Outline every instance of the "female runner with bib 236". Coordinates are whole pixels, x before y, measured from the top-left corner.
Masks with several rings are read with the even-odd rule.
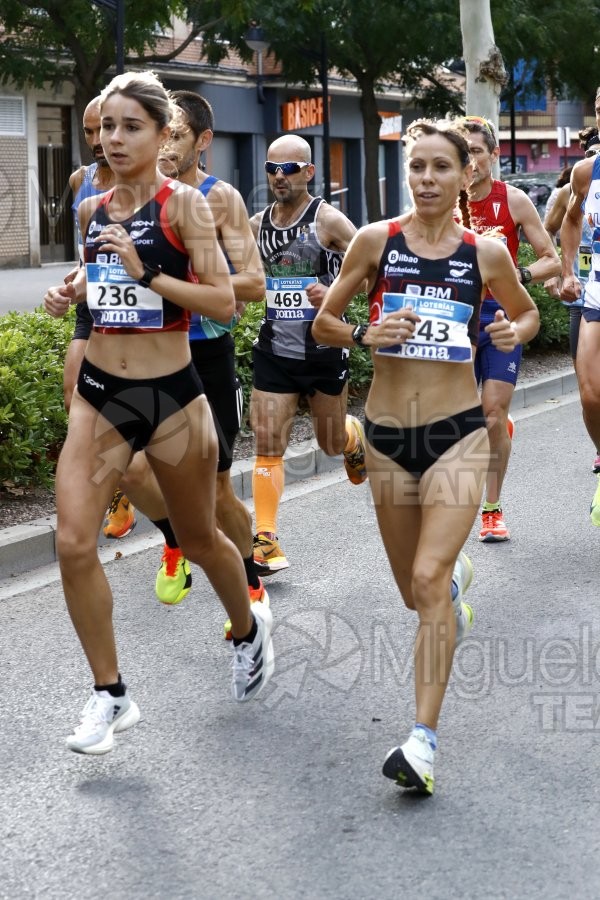
[[[166,501],[170,520],[185,555],[203,568],[232,622],[234,660],[232,692],[236,701],[248,700],[262,689],[273,669],[270,610],[259,603],[250,609],[244,568],[239,552],[216,526],[215,511],[217,440],[210,410],[201,383],[191,363],[188,333],[192,310],[226,323],[234,313],[234,296],[227,265],[216,239],[214,223],[206,201],[197,190],[163,177],[157,168],[158,151],[168,138],[175,108],[157,77],[147,73],[127,73],[114,79],[101,94],[101,141],[116,180],[113,190],[84,201],[79,208],[81,232],[85,237],[85,267],[71,284],[50,288],[44,298],[48,313],[62,316],[69,303],[87,299],[94,323],[71,406],[68,433],[57,469],[57,548],[68,609],[94,676],[94,690],[67,745],[76,752],[98,754],[112,749],[113,734],[135,725],[140,714],[120,677],[112,620],[112,593],[97,554],[97,536],[105,509],[133,453],[144,448]]]

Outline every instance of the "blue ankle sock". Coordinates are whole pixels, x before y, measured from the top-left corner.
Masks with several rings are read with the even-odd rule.
[[[419,729],[423,731],[430,745],[431,749],[435,751],[437,748],[437,736],[436,731],[421,723],[416,723],[413,730]]]
[[[456,599],[458,595],[458,587],[457,583],[453,580],[451,582],[451,599],[453,603]]]

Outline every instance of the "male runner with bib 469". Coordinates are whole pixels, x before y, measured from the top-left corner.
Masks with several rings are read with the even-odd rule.
[[[315,173],[309,144],[298,135],[284,135],[270,145],[265,168],[274,203],[251,219],[267,277],[266,311],[253,352],[254,376],[251,404],[251,424],[256,440],[256,456],[253,478],[253,494],[256,518],[255,560],[271,572],[287,568],[288,562],[279,545],[277,537],[277,512],[284,486],[284,456],[300,395],[307,395],[318,445],[328,456],[343,453],[347,474],[352,483],[361,484],[366,478],[362,424],[347,413],[348,350],[321,345],[312,336],[312,323],[331,283],[339,271],[343,255],[356,230],[347,217],[320,198],[309,195],[308,186]]]

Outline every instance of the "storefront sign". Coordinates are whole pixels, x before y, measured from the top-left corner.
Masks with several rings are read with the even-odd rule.
[[[295,98],[288,102],[282,105],[282,127],[284,131],[295,131],[306,128],[317,126],[323,124],[324,113],[323,98],[322,96],[303,99]]]
[[[397,113],[384,111],[379,111],[379,115],[382,119],[379,136],[379,140],[387,140],[400,141],[402,130],[402,115]]]

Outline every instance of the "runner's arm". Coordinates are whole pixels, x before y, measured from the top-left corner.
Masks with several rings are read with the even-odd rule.
[[[511,257],[505,245],[496,239],[479,236],[477,240],[477,258],[484,286],[494,297],[503,309],[496,311],[495,320],[484,329],[490,334],[495,347],[507,353],[519,344],[528,343],[539,331],[539,312],[528,292],[520,282]]]
[[[247,212],[241,196],[237,190],[224,182],[218,182],[209,194],[208,198],[220,236],[222,245],[234,270],[231,276],[236,302],[263,301],[266,287],[263,266]],[[214,193],[218,206],[217,210],[211,202]]]
[[[360,229],[351,241],[342,263],[340,272],[329,289],[313,323],[312,334],[318,342],[331,346],[344,347],[353,346],[352,334],[356,326],[340,320],[352,298],[367,286],[374,284],[381,255],[387,239],[388,231],[388,222],[377,222]],[[386,317],[382,323],[369,325],[362,339],[362,346],[391,346],[405,340],[414,330],[414,323],[420,319],[412,310],[403,309]]]
[[[531,273],[533,283],[542,282],[560,273],[561,264],[555,247],[549,235],[543,225],[536,209],[529,197],[523,191],[507,184],[509,207],[514,221],[519,224],[538,259],[528,267]]]
[[[578,299],[581,294],[581,285],[578,279],[574,274],[574,265],[581,240],[583,221],[583,204],[590,186],[594,160],[594,158],[582,160],[574,166],[571,175],[571,194],[560,232],[562,263],[562,274],[563,280],[561,292],[561,298],[569,303]]]

